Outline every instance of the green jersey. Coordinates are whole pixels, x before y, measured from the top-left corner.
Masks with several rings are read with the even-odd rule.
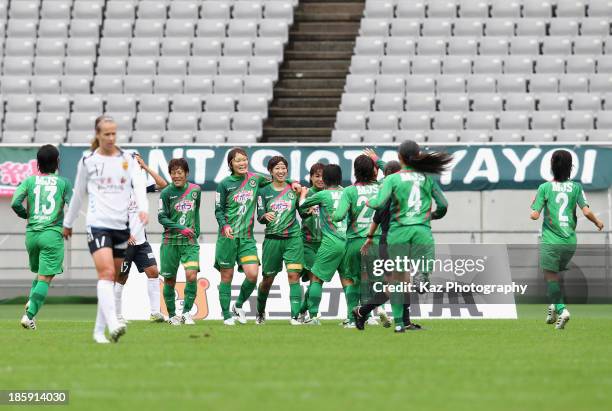
[[[319,206],[317,205],[312,207],[312,212],[308,214],[308,210],[302,211],[300,208],[299,212],[302,219],[302,234],[304,242],[309,243],[318,243],[322,241],[321,224],[319,217]],[[321,191],[321,190],[313,186],[309,190],[306,197],[308,199],[313,195]]]
[[[542,230],[542,242],[549,244],[575,244],[576,240],[575,231],[577,222],[576,211],[576,204],[581,208],[588,206],[587,200],[582,187],[579,183],[571,181],[564,182],[547,182],[540,185],[535,198],[531,206],[532,210],[539,211],[544,210],[544,214]]]
[[[347,228],[346,225],[346,219],[336,222],[332,221],[332,216],[339,206],[343,188],[337,187],[332,189],[326,189],[318,192],[308,198],[301,204],[300,208],[303,213],[311,207],[319,205],[319,215],[322,237],[337,240],[345,241]]]
[[[414,170],[405,166],[402,170],[385,178],[376,198],[368,201],[367,205],[372,208],[379,209],[386,205],[387,200],[391,199],[390,211],[391,215],[390,230],[397,226],[420,225],[430,226],[431,219],[438,219],[445,215],[448,203],[438,184],[428,175]],[[435,200],[437,209],[432,213],[432,204]]]
[[[366,202],[373,199],[377,196],[379,189],[379,182],[368,183],[370,184],[357,183],[346,188],[343,191],[339,206],[333,216],[333,221],[342,221],[348,214],[347,227],[347,239],[358,238],[363,238],[367,237],[374,215],[374,210],[366,206]],[[377,230],[376,235],[380,235],[380,230]]]
[[[26,230],[38,232],[48,230],[62,231],[64,215],[64,205],[69,204],[72,194],[72,190],[68,180],[55,174],[47,174],[49,175],[30,176],[23,180],[16,190],[13,196],[11,206],[18,216],[28,220]],[[27,196],[27,210],[22,204]]]
[[[265,232],[266,237],[275,238],[285,238],[298,236],[300,232],[300,227],[296,217],[296,213],[299,199],[288,183],[280,192],[271,184],[262,188],[258,196],[257,210],[258,214],[258,219],[261,223],[266,225]],[[275,212],[275,219],[269,223],[263,216],[269,212]]]
[[[201,189],[199,185],[186,182],[185,186],[178,188],[173,184],[168,185],[161,193],[159,202],[158,219],[159,223],[164,227],[164,231],[162,235],[163,244],[172,245],[182,245],[197,244],[200,233],[200,218],[199,214],[201,197]],[[196,235],[191,239],[181,234],[181,230],[187,228],[192,229]]]
[[[217,187],[215,203],[215,214],[219,228],[219,234],[221,234],[223,227],[229,225],[232,229],[234,238],[252,238],[257,195],[260,187],[265,187],[271,183],[271,178],[260,174],[248,172],[245,176],[231,175],[222,180]],[[292,183],[289,179],[287,182]]]

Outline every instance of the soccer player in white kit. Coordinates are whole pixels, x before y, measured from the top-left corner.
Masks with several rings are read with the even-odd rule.
[[[160,292],[159,271],[153,251],[147,239],[145,228],[138,216],[137,203],[132,194],[128,210],[130,234],[125,258],[122,265],[114,287],[116,312],[120,322],[127,323],[122,314],[122,295],[124,286],[128,278],[132,263],[136,265],[138,272],[144,272],[147,277],[147,290],[150,306],[150,322],[164,322],[165,318],[160,311]],[[161,190],[168,185],[167,181],[154,171],[150,169],[138,153],[133,153],[134,157],[140,166],[146,182],[146,188],[147,193]],[[146,180],[149,176],[153,181]]]
[[[116,275],[120,270],[128,244],[130,233],[128,226],[128,209],[130,197],[133,191],[140,221],[145,225],[148,221],[148,203],[146,195],[145,183],[142,177],[139,164],[133,157],[116,146],[117,125],[111,117],[101,116],[96,119],[95,126],[96,133],[91,148],[91,152],[85,153],[79,162],[75,181],[74,192],[64,223],[63,236],[67,239],[71,237],[74,223],[78,216],[84,197],[88,194],[88,206],[86,220],[88,243],[98,275],[97,289],[98,305],[96,321],[93,336],[97,343],[109,343],[104,333],[107,326],[112,341],[117,342],[120,337],[126,333],[127,327],[117,319],[113,289]]]

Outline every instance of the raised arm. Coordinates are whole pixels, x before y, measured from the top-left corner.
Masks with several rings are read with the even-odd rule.
[[[391,196],[393,189],[393,176],[389,176],[383,180],[383,183],[378,193],[377,197],[367,201],[366,204],[369,207],[375,209],[379,209],[383,207],[387,202]]]
[[[155,182],[155,189],[160,190],[164,189],[168,184],[168,182],[156,172],[147,165],[144,161],[140,155],[136,154],[135,157],[136,160],[142,169],[144,170],[152,177]]]

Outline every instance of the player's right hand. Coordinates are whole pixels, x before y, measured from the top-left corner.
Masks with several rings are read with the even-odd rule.
[[[68,240],[72,235],[72,228],[69,228],[65,227],[64,226],[62,236],[63,234],[64,239]]]
[[[375,163],[379,158],[375,151],[374,150],[370,148],[366,148],[365,150],[364,148],[364,154],[371,158]]]
[[[192,239],[195,235],[194,231],[192,229],[188,228],[185,228],[180,231],[181,234],[189,239]]]
[[[131,234],[128,240],[128,245],[133,246],[136,244],[136,239]]]
[[[598,229],[598,231],[602,231],[604,227],[604,224],[603,223],[600,219],[596,224],[596,225]]]
[[[271,211],[273,212],[268,212],[263,215],[263,217],[267,222],[271,222],[275,220],[276,215],[275,212]]]
[[[223,227],[222,234],[226,237],[230,239],[234,239],[233,232],[231,226],[227,225]]]
[[[363,255],[367,255],[370,246],[373,242],[374,241],[370,238],[367,238],[360,250],[361,254]]]

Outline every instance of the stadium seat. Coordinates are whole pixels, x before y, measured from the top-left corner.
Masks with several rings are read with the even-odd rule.
[[[445,37],[421,37],[417,43],[417,54],[423,56],[441,56],[446,54],[447,46]]]
[[[266,119],[268,116],[268,104],[265,96],[244,94],[239,97],[237,107],[239,112],[249,112],[258,114],[262,119]]]
[[[429,75],[441,73],[441,59],[437,58],[425,56],[417,56],[412,60],[411,73],[414,74],[429,74]]]
[[[265,75],[277,80],[278,76],[278,62],[274,59],[266,57],[252,57],[249,59],[248,70],[250,75]]]
[[[213,94],[205,97],[205,110],[208,112],[218,112],[222,113],[233,112],[235,111],[235,101],[232,95],[220,94]]]
[[[374,131],[367,130],[362,133],[363,138],[363,142],[367,143],[386,144],[391,144],[394,140],[393,133],[397,130],[382,131],[378,130]]]
[[[526,18],[517,20],[516,25],[516,36],[534,36],[539,37],[546,36],[546,32],[547,26],[546,21],[542,19],[537,19]]]
[[[569,107],[569,103],[568,99],[565,94],[549,93],[542,93],[537,96],[537,106],[538,110],[545,111],[553,110],[554,111],[566,111]]]
[[[76,131],[69,131],[67,134],[66,143],[77,144],[81,144],[90,143],[94,137],[95,133],[89,130],[80,130]]]
[[[391,19],[391,24],[390,33],[392,37],[415,37],[420,36],[421,26],[420,21],[415,19],[409,19],[397,18],[392,20]],[[383,24],[380,31],[379,29],[377,34],[367,34],[370,35],[375,35],[386,36],[389,30],[385,29]]]
[[[199,118],[199,114],[194,112],[190,113],[184,112],[171,112],[168,117],[167,129],[170,131],[186,131],[195,132],[198,128]]]
[[[127,74],[132,75],[156,75],[156,61],[154,58],[144,57],[129,57],[127,64]],[[105,74],[124,74],[122,73],[115,73],[112,72],[108,73],[102,73]]]
[[[202,98],[197,94],[184,94],[180,93],[172,96],[171,101],[171,108],[173,112],[201,112],[203,107]]]
[[[460,141],[465,142],[482,144],[483,143],[488,143],[492,139],[490,134],[491,130],[465,130],[460,132]],[[470,116],[475,113],[469,113]]]
[[[505,55],[509,53],[510,44],[507,38],[501,37],[484,37],[479,40],[479,54],[482,56],[494,56]]]
[[[227,135],[227,142],[235,144],[253,144],[257,142],[261,136],[261,135],[255,133],[251,131],[229,131]]]
[[[485,28],[485,32],[486,36],[513,36],[515,29],[513,20],[500,18],[490,19],[486,22]]]
[[[6,32],[7,37],[18,38],[30,38],[28,39],[36,38],[37,34],[37,29],[38,19],[20,19],[12,18],[8,20]]]
[[[523,138],[525,142],[535,143],[539,143],[543,142],[546,143],[550,142],[554,142],[555,138],[555,134],[558,130],[526,130],[522,132]]]
[[[36,129],[40,131],[47,131],[64,132],[66,131],[67,119],[66,115],[62,113],[39,113],[37,118],[36,125]]]
[[[153,93],[153,80],[151,76],[132,75],[124,76],[123,85],[124,93],[135,94],[149,94]]]
[[[97,95],[83,94],[77,94],[72,97],[72,110],[75,112],[103,112],[103,101],[101,97]]]
[[[91,76],[85,76],[70,75],[61,77],[61,93],[64,94],[70,94],[68,95],[91,93],[92,85],[92,80]]]
[[[372,102],[371,95],[367,93],[343,93],[341,100],[340,109],[343,111],[354,111],[367,112],[371,110],[371,106]]]
[[[406,96],[406,111],[436,111],[436,99],[434,94],[430,93],[408,93]]]
[[[227,132],[230,127],[230,118],[228,113],[202,113],[200,126],[201,130],[212,131],[222,131]]]
[[[67,46],[66,55],[70,57],[85,57],[95,59],[96,55],[97,39],[87,38],[78,38],[72,37],[68,39]]]
[[[465,128],[469,130],[492,130],[496,129],[496,117],[495,113],[491,112],[470,112],[465,114]],[[487,138],[475,138],[470,141],[488,141],[488,135]],[[463,139],[464,133],[461,133],[462,141]]]
[[[97,94],[114,94],[123,92],[123,80],[121,76],[103,75],[97,75],[94,80],[93,91]]]
[[[597,36],[582,36],[578,37],[575,37],[573,41],[573,53],[577,55],[585,55],[594,56],[599,55],[603,53],[603,43],[601,38]],[[608,43],[605,44],[608,46]]]
[[[254,41],[253,52],[254,56],[262,56],[274,58],[279,62],[283,62],[283,42],[281,39],[271,38],[259,38]]]
[[[99,20],[91,19],[73,19],[70,24],[69,33],[71,39],[82,38],[82,39],[87,38],[98,38],[99,36],[100,24]],[[87,2],[80,2],[81,4]],[[76,3],[75,8],[76,10]]]
[[[427,112],[415,112],[406,112],[400,114],[400,128],[403,130],[416,130],[421,131],[430,129],[432,120]]]
[[[588,79],[585,75],[579,74],[567,74],[560,77],[559,87],[559,91],[567,93],[582,92],[588,92]]]
[[[491,137],[491,141],[496,142],[500,142],[515,143],[523,141],[522,132],[517,130],[494,130],[490,131]]]
[[[400,142],[407,140],[412,140],[421,143],[426,141],[426,135],[424,131],[406,130],[395,130],[394,133],[395,141]]]
[[[213,92],[213,82],[212,77],[204,75],[190,75],[185,77],[183,87],[184,93],[189,94],[207,94]]]
[[[196,29],[196,37],[211,37],[216,38],[225,37],[226,33],[227,25],[225,20],[213,19],[203,19],[198,21]]]
[[[135,57],[157,57],[160,51],[161,43],[159,39],[151,37],[137,37],[133,38],[130,44],[130,56]]]
[[[60,131],[39,131],[34,132],[34,143],[45,144],[59,144],[63,143],[66,137],[66,130]]]
[[[361,21],[359,32],[360,36],[380,36],[385,37],[389,35],[389,20],[385,19],[365,18]],[[400,35],[404,33],[393,33],[393,35]],[[400,23],[396,21],[395,22]]]
[[[467,75],[471,74],[472,68],[472,62],[469,58],[462,56],[445,56],[442,60],[442,74],[460,74]]]
[[[404,111],[404,102],[403,93],[397,94],[377,93],[374,98],[374,102],[373,107],[374,111]]]
[[[194,39],[192,46],[192,55],[194,56],[217,57],[221,55],[222,45],[221,39],[217,38],[211,38],[203,37]]]
[[[339,130],[361,130],[365,129],[366,119],[364,112],[343,112],[341,111],[337,113],[335,128]]]
[[[436,83],[436,89],[437,93],[464,93],[466,90],[466,82],[466,78],[473,78],[474,81],[471,82],[474,87],[486,87],[487,78],[478,77],[470,76],[468,77],[452,75],[446,75],[437,78]],[[471,91],[473,92],[478,91],[478,88],[473,88]],[[493,81],[493,91],[495,87],[495,85]]]
[[[396,16],[399,18],[425,18],[425,2],[414,2],[398,1],[397,3]]]
[[[337,143],[349,143],[347,144],[360,143],[362,140],[362,131],[356,131],[332,130],[331,141]]]
[[[469,111],[469,100],[467,95],[459,93],[447,93],[438,95],[439,103],[439,111]]]
[[[6,112],[4,120],[4,129],[5,131],[34,132],[35,113]]]
[[[246,75],[248,70],[248,62],[245,58],[239,57],[222,57],[219,59],[218,72],[221,75],[230,75],[239,76]]]
[[[390,19],[394,17],[394,5],[393,1],[387,0],[370,0],[365,2],[364,16],[368,18],[381,18]]]
[[[558,130],[554,132],[555,136],[555,140],[561,142],[582,142],[587,140],[587,133],[583,130]]]
[[[33,139],[33,133],[30,131],[13,131],[5,130],[2,136],[2,143],[13,144],[30,144]]]
[[[192,76],[212,76],[217,74],[218,68],[218,60],[213,57],[190,57],[188,60],[188,78]]]
[[[287,43],[289,36],[289,26],[285,20],[277,19],[265,19],[260,22],[258,31],[259,37],[268,38],[273,38],[282,39],[283,43]]]
[[[540,111],[532,113],[531,118],[531,128],[535,130],[556,130],[561,128],[561,116],[559,112],[553,111]]]
[[[536,74],[561,74],[565,72],[565,62],[564,58],[556,56],[537,56],[536,59],[534,69]]]
[[[504,110],[503,109],[504,102],[502,98],[499,94],[491,93],[475,93],[470,95],[471,105],[471,109],[474,111],[492,111],[496,112]]]
[[[568,37],[559,37],[547,37],[542,39],[542,54],[549,55],[570,55],[572,51],[572,40]]]
[[[459,141],[459,136],[458,132],[461,130],[432,130],[427,132],[427,138],[428,142],[441,143],[454,143]]]
[[[534,93],[550,92],[554,93],[559,91],[559,78],[552,75],[535,75],[530,77],[529,82],[529,92]]]
[[[70,100],[67,96],[48,94],[38,96],[39,105],[38,109],[40,113],[58,113],[66,117],[69,115],[70,109]],[[65,132],[65,126],[64,129]]]
[[[563,123],[563,128],[569,130],[586,130],[594,128],[594,119],[593,114],[589,111],[570,111],[564,114]]]
[[[111,20],[106,20],[104,26],[102,30],[102,34],[104,38],[126,38],[132,36],[133,29],[133,25],[134,21],[130,19],[125,20],[113,19]]]
[[[214,83],[214,93],[219,94],[232,94],[234,95],[242,93],[243,85],[242,79],[238,77],[229,75],[220,75],[215,78]]]
[[[262,16],[262,4],[256,0],[250,1],[236,2],[232,10],[232,17],[235,19],[246,19],[259,20]]]
[[[422,21],[421,33],[423,37],[419,40],[425,40],[430,37],[435,36],[446,37],[450,37],[452,33],[452,29],[451,22],[447,19],[443,19],[429,18]],[[429,4],[435,4],[434,2]]]
[[[529,127],[529,117],[526,112],[510,111],[506,111],[498,114],[498,128],[502,130],[527,130]]]
[[[406,75],[410,73],[410,59],[404,57],[386,56],[380,60],[380,73],[384,75]],[[378,74],[378,60],[374,58],[364,58],[358,61],[355,61],[355,74]],[[360,64],[362,68],[357,71]],[[351,70],[353,70],[353,63],[351,66]],[[439,68],[439,61],[438,66]]]
[[[448,40],[448,55],[475,56],[478,52],[478,42],[476,38],[468,37],[453,37]]]
[[[586,17],[586,11],[585,6],[583,2],[579,0],[558,0],[557,2],[556,13],[557,17]]]
[[[128,38],[102,38],[100,42],[99,51],[100,56],[109,57],[118,57],[127,58],[129,53],[129,47],[130,43]]]
[[[386,54],[390,56],[407,56],[414,55],[416,51],[416,45],[415,40],[411,38],[399,37],[391,37],[387,39],[386,48]]]
[[[163,37],[164,33],[165,24],[165,20],[161,20],[137,19],[134,26],[134,34],[135,38],[141,37],[146,38],[158,38]]]
[[[166,130],[166,113],[139,112],[136,117],[135,129],[139,131],[145,131],[161,133]]]
[[[361,56],[374,56],[378,57],[384,53],[385,45],[384,38],[380,37],[358,37],[355,44],[354,53]]]
[[[163,142],[163,137],[161,132],[143,131],[133,131],[132,133],[131,142],[135,144],[144,144],[159,143]]]
[[[520,37],[513,38],[509,44],[509,48],[510,54],[515,55],[524,55],[535,56],[540,54],[540,43],[536,37],[522,36]],[[548,52],[543,54],[549,54]]]
[[[96,70],[96,74],[105,76],[108,75],[124,75],[126,72],[126,60],[122,58],[118,57],[99,57],[97,64]]]
[[[136,110],[136,106],[137,102],[135,96],[128,94],[109,94],[104,97],[105,103],[105,112],[123,112],[135,114]]]
[[[6,97],[6,111],[14,113],[35,113],[37,110],[37,102],[36,97],[30,94],[14,94]]]
[[[195,142],[202,144],[220,144],[225,143],[226,139],[226,133],[224,130],[218,131],[214,131],[203,130],[195,132]]]
[[[33,60],[31,57],[5,57],[3,64],[2,74],[6,76],[19,75],[28,75],[32,74]]]
[[[120,135],[130,133],[132,132],[134,123],[134,117],[132,113],[117,113],[109,112],[104,114],[112,117],[117,126],[118,133],[117,134],[117,139],[120,140]]]
[[[167,95],[161,94],[155,94],[145,98],[141,98],[138,105],[138,112],[154,113],[158,114],[160,113],[167,114],[169,110],[169,99]]]
[[[264,15],[265,19],[281,19],[285,21],[289,24],[293,24],[293,7],[291,3],[287,1],[266,1],[264,4]]]
[[[81,76],[87,76],[92,77],[94,72],[94,60],[90,58],[76,57],[67,57],[64,61],[64,74],[70,76],[74,75]]]
[[[223,56],[235,56],[240,57],[251,56],[253,53],[253,44],[251,40],[247,38],[229,38],[224,41],[223,48]]]
[[[500,17],[507,17],[516,18],[520,17],[521,11],[521,5],[519,2],[513,1],[493,0],[491,3],[491,16],[495,18]]]
[[[571,110],[583,110],[596,111],[602,109],[602,103],[599,96],[595,94],[587,93],[576,93],[571,96],[570,100]]]
[[[187,60],[181,58],[169,57],[160,57],[157,62],[157,75],[172,75],[183,76],[187,74]]]
[[[434,93],[436,86],[436,82],[433,76],[429,75],[410,75],[404,79],[400,79],[402,83],[405,90],[410,90],[411,92],[428,93]]]
[[[433,129],[442,130],[459,130],[463,129],[463,125],[464,121],[462,114],[459,112],[438,112],[433,114]]]
[[[549,25],[549,36],[577,36],[579,33],[579,23],[577,19],[571,18],[556,18],[550,20]]]
[[[166,20],[165,29],[165,37],[173,37],[190,38],[194,37],[195,33],[196,24],[195,20],[189,19],[171,19]],[[170,4],[179,4],[182,2],[174,2]]]
[[[527,56],[518,56],[514,55],[512,56],[508,56],[504,58],[503,66],[503,70],[504,74],[532,74],[534,70],[534,63],[533,59]]]
[[[227,1],[206,1],[202,3],[201,14],[202,18],[213,19],[219,19],[228,20],[230,17],[230,10],[231,2]]]
[[[504,110],[509,111],[531,111],[535,110],[536,106],[536,101],[532,94],[524,93],[509,93],[504,95]]]
[[[582,19],[580,23],[580,34],[584,36],[609,36],[610,32],[610,26],[609,19],[598,17],[593,17],[586,19]],[[592,2],[589,6],[589,11],[593,8],[594,4]],[[604,16],[607,14],[601,14],[597,16]]]
[[[176,144],[180,145],[189,144],[194,141],[194,132],[190,131],[166,131],[163,135],[163,139],[164,143]]]
[[[263,127],[262,118],[258,113],[233,113],[231,122],[232,130],[239,131],[249,132],[254,134],[257,138],[261,137],[263,131]]]

